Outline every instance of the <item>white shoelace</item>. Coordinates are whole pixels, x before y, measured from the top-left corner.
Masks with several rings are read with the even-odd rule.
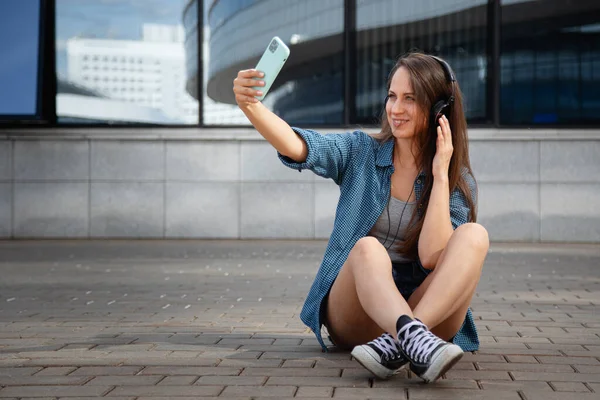
[[[388,333],[384,333],[384,334],[370,342],[368,342],[373,344],[382,351],[387,359],[396,359],[401,353],[400,349],[395,339]]]
[[[420,322],[415,320],[403,326],[398,333],[398,334],[402,341],[404,349],[411,358],[417,362],[425,362],[426,359],[437,346],[443,341],[428,330],[425,325]],[[410,329],[411,327],[417,327],[411,333]]]

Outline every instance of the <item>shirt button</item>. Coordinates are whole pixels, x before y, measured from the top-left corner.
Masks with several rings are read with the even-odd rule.
[[[421,180],[419,178],[417,181],[417,184],[421,184]]]

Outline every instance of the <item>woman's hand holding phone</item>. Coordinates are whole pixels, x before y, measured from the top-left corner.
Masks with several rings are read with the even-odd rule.
[[[308,153],[307,144],[292,129],[286,122],[266,107],[262,105],[261,101],[268,92],[289,55],[289,48],[277,37],[273,37],[255,68],[239,71],[233,82],[233,89],[237,104],[257,131],[280,153],[298,162],[305,162]]]
[[[256,97],[262,96],[262,91],[254,89],[257,86],[264,86],[266,82],[252,78],[264,78],[264,73],[255,69],[250,69],[239,71],[237,76],[234,80],[233,90],[235,94],[236,101],[239,107],[243,107],[252,104],[260,102]]]
[[[237,102],[240,107],[261,101],[266,96],[284,65],[290,54],[290,50],[280,38],[275,35],[271,40],[262,55],[254,69],[240,71],[237,77],[234,81],[234,90]]]

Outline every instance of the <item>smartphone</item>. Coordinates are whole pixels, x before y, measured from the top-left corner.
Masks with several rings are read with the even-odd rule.
[[[258,100],[262,101],[268,92],[289,56],[290,52],[289,48],[285,44],[279,37],[275,36],[270,42],[255,68],[255,69],[264,73],[264,77],[260,78],[252,78],[257,80],[261,80],[265,82],[265,86],[258,86],[252,88],[262,91],[262,96],[255,96]]]

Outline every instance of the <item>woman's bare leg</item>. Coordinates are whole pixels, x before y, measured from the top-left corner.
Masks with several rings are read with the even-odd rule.
[[[420,319],[433,333],[444,340],[448,340],[456,334],[464,321],[465,316],[474,294],[481,275],[483,264],[489,248],[489,241],[487,232],[483,226],[474,223],[460,225],[453,233],[435,268],[409,299],[408,303],[411,307],[416,318]]]
[[[330,291],[327,308],[327,321],[329,333],[334,341],[341,347],[348,348],[365,343],[381,335],[384,331],[396,336],[396,322],[399,316],[405,314],[412,317],[412,312],[408,304],[398,290],[393,280],[391,262],[386,250],[375,237],[364,237],[359,240],[351,251],[346,262],[337,277]]]

